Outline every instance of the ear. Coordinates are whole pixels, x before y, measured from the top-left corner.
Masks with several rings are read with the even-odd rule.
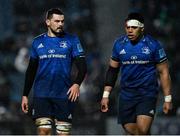
[[[46,25],[49,26],[50,24],[50,20],[48,19],[46,19]]]

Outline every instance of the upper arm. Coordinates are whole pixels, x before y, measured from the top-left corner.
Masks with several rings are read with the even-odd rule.
[[[80,41],[78,37],[74,37],[72,40],[72,53],[73,57],[81,56],[85,56],[85,54]]]
[[[165,72],[169,73],[169,68],[168,61],[164,61],[164,62],[156,64],[156,67],[158,71],[160,74]]]
[[[110,64],[109,65],[114,68],[116,68],[120,67],[120,63],[119,62],[112,59],[110,59]]]

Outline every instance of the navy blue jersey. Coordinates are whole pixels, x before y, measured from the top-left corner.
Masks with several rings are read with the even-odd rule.
[[[148,35],[145,35],[137,44],[133,45],[130,41],[127,36],[123,36],[117,39],[114,44],[112,55],[112,59],[116,61],[120,62],[121,69],[121,75],[120,73],[121,79],[120,85],[121,87],[121,94],[120,96],[125,99],[136,99],[141,98],[145,96],[153,97],[157,97],[158,89],[157,75],[156,68],[156,64],[160,63],[166,60],[167,60],[167,58],[164,50],[158,41],[154,40],[153,38]]]
[[[43,97],[58,98],[67,99],[67,92],[69,88],[72,84],[71,77],[71,71],[72,61],[74,57],[80,56],[84,57],[84,52],[81,46],[81,44],[77,36],[75,36],[65,33],[65,35],[61,37],[50,37],[46,34],[43,34],[35,38],[32,45],[31,53],[30,57],[34,58],[39,60],[39,63],[37,72],[33,88],[35,97]]]

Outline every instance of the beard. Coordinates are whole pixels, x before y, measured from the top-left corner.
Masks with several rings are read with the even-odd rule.
[[[62,27],[60,30],[61,31],[56,31],[51,28],[50,29],[51,31],[54,35],[59,36],[63,34],[64,34],[64,31]]]

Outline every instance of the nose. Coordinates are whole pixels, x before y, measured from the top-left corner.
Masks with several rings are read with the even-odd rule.
[[[129,27],[128,30],[128,32],[132,32],[133,28],[132,30],[132,27]]]
[[[63,22],[60,21],[59,24],[61,27],[63,24]]]

